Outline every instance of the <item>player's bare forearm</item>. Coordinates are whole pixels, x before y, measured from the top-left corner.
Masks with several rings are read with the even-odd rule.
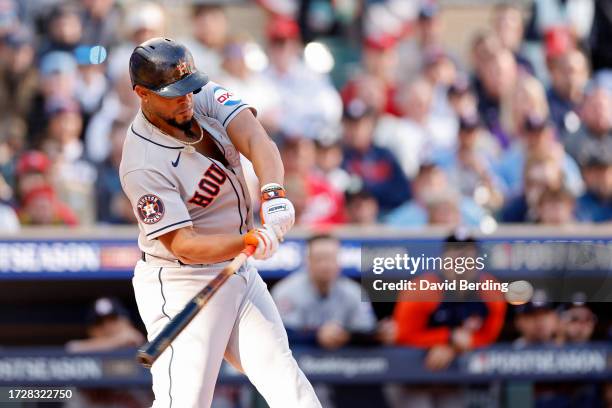
[[[233,143],[244,156],[252,162],[255,172],[258,177],[261,186],[270,183],[274,183],[283,184],[284,174],[284,170],[280,154],[276,145],[270,138],[263,127],[250,110],[246,109],[238,114],[230,123],[227,128],[227,132]]]
[[[226,234],[204,235],[198,233],[191,227],[187,227],[170,232],[159,237],[164,246],[182,262],[187,264],[210,263],[215,263],[224,261],[234,258],[244,247],[244,241],[242,235],[232,234]]]

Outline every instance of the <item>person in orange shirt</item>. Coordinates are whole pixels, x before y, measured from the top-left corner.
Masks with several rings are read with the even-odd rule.
[[[425,359],[425,366],[431,370],[441,370],[448,367],[458,352],[492,344],[497,338],[504,323],[507,306],[500,291],[461,291],[457,285],[457,290],[433,290],[405,291],[400,294],[393,315],[396,331],[395,344],[429,349]],[[459,273],[454,270],[444,270],[439,273],[426,273],[415,279],[439,283],[445,281],[466,280],[472,282],[498,282],[489,274],[476,268]],[[477,243],[474,238],[451,235],[446,240],[442,259],[452,258],[469,257],[475,258],[480,256]],[[416,287],[421,287],[418,281]]]
[[[491,275],[474,267],[459,269],[459,258],[475,258],[480,256],[477,242],[472,237],[461,237],[457,233],[446,238],[442,255],[445,264],[450,257],[456,268],[420,274],[411,282],[416,282],[415,290],[407,290],[400,293],[393,313],[392,322],[395,333],[392,343],[400,345],[427,349],[424,362],[426,368],[433,371],[445,370],[460,352],[493,343],[498,336],[503,326],[506,310],[506,304],[500,291],[460,291],[459,280],[465,280],[471,283],[497,282]],[[460,387],[436,384],[435,388],[422,385],[416,387],[400,386],[389,389],[391,399],[397,403],[396,407],[405,408],[420,406],[443,408],[465,407]],[[431,284],[456,282],[457,288],[445,290],[421,289],[421,281]]]

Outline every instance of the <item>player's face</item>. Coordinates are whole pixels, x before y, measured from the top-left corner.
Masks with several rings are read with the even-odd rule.
[[[172,98],[165,98],[150,91],[137,86],[137,93],[141,98],[143,107],[148,112],[172,124],[176,124],[180,125],[190,122],[193,116],[193,93],[178,97]]]

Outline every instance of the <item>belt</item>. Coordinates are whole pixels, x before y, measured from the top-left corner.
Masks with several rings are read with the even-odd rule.
[[[177,259],[172,260],[155,256],[148,254],[141,250],[141,258],[144,262],[156,260],[171,263],[177,265],[189,267],[204,268],[216,266],[220,266],[219,264],[227,263],[232,260],[218,262],[220,263],[204,264],[203,263],[197,264],[188,264],[184,263]]]

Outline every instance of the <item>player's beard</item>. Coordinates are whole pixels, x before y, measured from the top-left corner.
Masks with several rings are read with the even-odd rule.
[[[186,134],[187,137],[191,138],[195,138],[198,136],[193,132],[192,127],[192,118],[184,122],[180,122],[180,123],[173,118],[169,119],[165,121],[170,125],[182,131]]]

